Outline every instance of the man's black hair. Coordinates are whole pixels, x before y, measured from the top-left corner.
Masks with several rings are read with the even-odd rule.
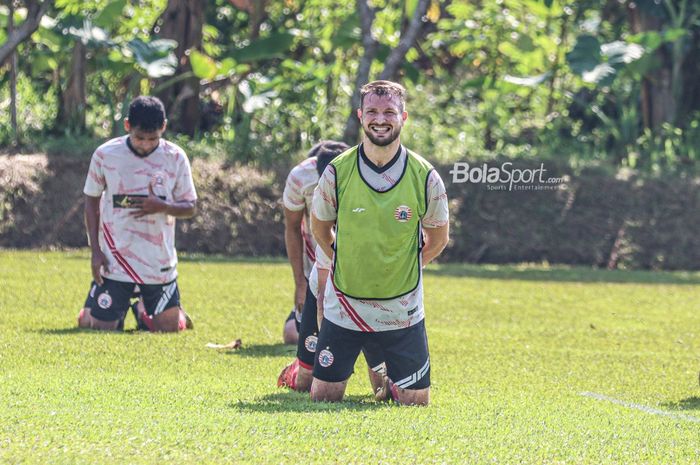
[[[340,141],[328,140],[319,142],[313,146],[309,152],[309,157],[317,157],[317,163],[316,168],[319,175],[320,176],[331,161],[346,150],[350,148],[346,143]]]
[[[150,96],[138,96],[130,103],[129,108],[128,117],[129,123],[132,128],[137,128],[147,132],[159,130],[163,127],[166,119],[164,105],[158,98]]]

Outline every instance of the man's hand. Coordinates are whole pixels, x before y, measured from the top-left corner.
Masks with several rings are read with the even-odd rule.
[[[150,214],[161,213],[165,212],[168,207],[168,203],[155,195],[151,182],[148,185],[148,197],[141,199],[135,199],[133,206],[137,210],[129,214],[136,218],[140,218]]]
[[[295,285],[294,304],[295,311],[301,316],[302,309],[304,305],[307,289],[308,284],[307,284],[306,280],[302,280],[301,282]]]
[[[330,271],[327,269],[317,268],[318,274],[317,304],[317,319],[318,329],[320,330],[324,316],[325,289],[327,280],[330,279],[329,276]]]
[[[92,276],[94,281],[99,285],[103,285],[103,279],[100,271],[101,267],[105,273],[108,273],[108,262],[106,257],[101,250],[94,250],[92,253],[91,262]]]

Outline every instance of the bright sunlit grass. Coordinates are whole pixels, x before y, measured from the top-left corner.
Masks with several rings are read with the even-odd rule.
[[[275,388],[278,372],[293,357],[294,347],[281,345],[281,328],[292,302],[291,272],[283,261],[247,262],[193,257],[180,261],[182,303],[194,319],[196,330],[176,335],[155,335],[131,331],[134,322],[129,316],[124,333],[99,333],[75,329],[76,317],[90,285],[87,253],[0,251],[0,463],[122,464],[209,463],[367,463],[591,463],[696,463],[700,454],[700,341],[700,275],[687,273],[609,272],[577,268],[444,266],[429,269],[426,279],[426,307],[433,385],[430,407],[411,408],[373,402],[362,361],[358,362],[345,402],[334,404],[312,403],[306,395]],[[236,352],[221,352],[204,347],[208,342],[225,343],[241,337],[244,348]]]

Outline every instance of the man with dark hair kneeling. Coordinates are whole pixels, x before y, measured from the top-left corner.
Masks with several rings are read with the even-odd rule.
[[[188,158],[180,147],[161,138],[167,124],[164,106],[157,98],[141,96],[132,101],[124,125],[128,135],[113,139],[100,146],[93,154],[84,189],[86,226],[92,254],[91,263],[93,282],[84,306],[78,317],[78,327],[100,330],[121,330],[132,297],[137,293],[141,296],[133,307],[139,328],[155,331],[174,332],[191,327],[191,322],[181,307],[177,280],[177,257],[174,243],[175,235],[175,218],[189,218],[195,215],[197,198]]]
[[[313,300],[311,304],[315,310],[315,299],[308,287],[308,280],[315,258],[315,252],[316,243],[311,234],[309,217],[314,190],[321,174],[330,161],[350,147],[341,141],[323,140],[314,145],[310,150],[306,158],[292,169],[286,179],[282,201],[284,209],[285,239],[286,252],[291,266],[294,280],[294,307],[285,322],[283,332],[283,340],[285,344],[297,344],[301,327],[301,321],[302,311],[306,301]],[[303,335],[304,339],[311,333]],[[309,362],[313,363],[313,355]]]

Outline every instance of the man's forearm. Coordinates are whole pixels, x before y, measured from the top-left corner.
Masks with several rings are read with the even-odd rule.
[[[285,245],[289,262],[291,266],[295,283],[297,285],[301,284],[305,279],[303,267],[303,238],[300,228],[285,227]]]
[[[92,251],[100,250],[99,247],[99,229],[100,215],[99,206],[100,198],[85,196],[85,202],[84,215],[89,245]]]
[[[196,212],[196,201],[179,201],[177,202],[168,202],[164,212],[165,213],[176,218],[185,219],[193,217]]]
[[[335,237],[333,230],[333,226],[335,225],[335,221],[322,221],[312,215],[311,221],[313,234],[318,244],[326,255],[327,257],[331,258],[335,255],[332,247]]]
[[[422,263],[424,266],[440,255],[449,242],[449,226],[446,225],[442,227],[429,229],[424,229],[425,233],[425,243],[422,252]]]

